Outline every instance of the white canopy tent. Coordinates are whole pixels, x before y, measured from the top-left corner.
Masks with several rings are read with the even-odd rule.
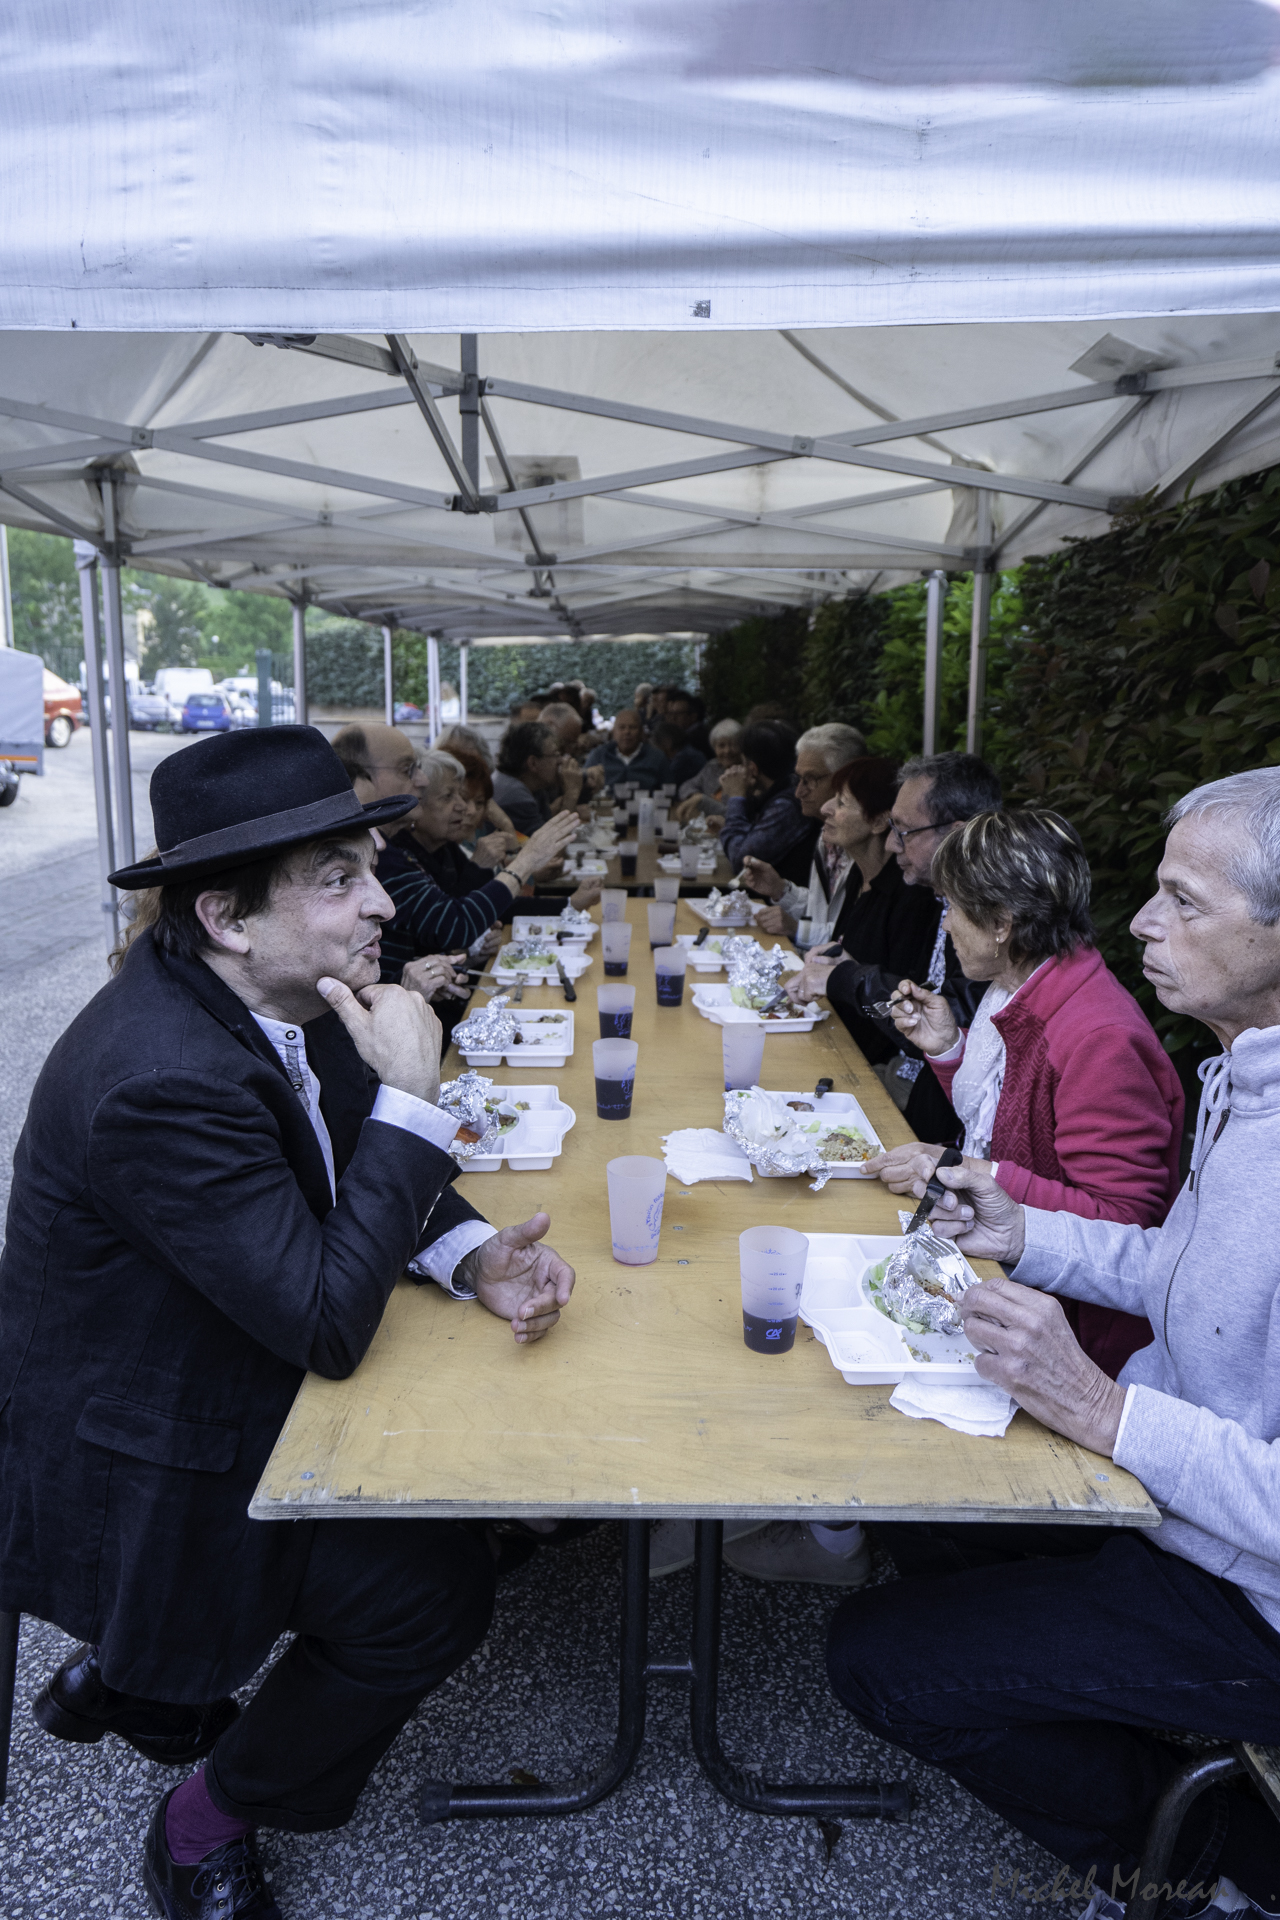
[[[504,0],[422,4],[212,5],[195,16],[146,0],[102,10],[66,0],[0,22],[0,153],[7,183],[0,265],[0,519],[76,535],[105,568],[107,653],[118,650],[120,561],[285,596],[333,610],[455,638],[711,631],[751,613],[867,590],[934,568],[991,568],[1104,526],[1118,502],[1204,487],[1280,459],[1279,10],[1260,0],[914,0],[892,9],[855,0],[566,0],[553,11]],[[970,737],[979,741],[985,594],[976,594]]]

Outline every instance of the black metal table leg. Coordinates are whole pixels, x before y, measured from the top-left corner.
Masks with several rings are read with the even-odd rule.
[[[911,1790],[906,1782],[797,1785],[773,1785],[740,1770],[727,1759],[720,1744],[717,1725],[720,1644],[723,1522],[698,1521],[696,1528],[691,1714],[693,1747],[699,1762],[721,1795],[752,1812],[777,1815],[858,1816],[897,1818],[911,1811]]]
[[[0,1805],[5,1801],[16,1679],[16,1668],[21,1614],[4,1612],[0,1616]]]
[[[649,1520],[623,1522],[619,1713],[617,1736],[609,1756],[596,1772],[561,1785],[453,1785],[439,1780],[425,1783],[420,1804],[421,1817],[429,1822],[447,1819],[558,1815],[582,1811],[606,1797],[623,1781],[633,1766],[643,1740],[645,1723],[648,1622]]]

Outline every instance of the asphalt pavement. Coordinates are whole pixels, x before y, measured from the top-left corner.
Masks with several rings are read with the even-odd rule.
[[[909,1779],[919,1799],[903,1824],[758,1817],[720,1799],[691,1755],[686,1688],[666,1681],[651,1684],[646,1741],[635,1771],[612,1797],[585,1814],[563,1819],[422,1825],[415,1804],[424,1778],[507,1781],[515,1769],[556,1781],[598,1763],[610,1743],[615,1713],[619,1534],[610,1524],[571,1546],[543,1552],[500,1592],[494,1627],[483,1647],[413,1718],[376,1772],[351,1824],[339,1833],[301,1837],[264,1831],[260,1843],[285,1920],[578,1920],[597,1915],[639,1920],[746,1920],[753,1916],[862,1920],[1000,1920],[1031,1905],[1072,1920],[1085,1903],[1054,1893],[1058,1865],[942,1776],[861,1733],[830,1693],[823,1666],[824,1628],[838,1596],[810,1586],[763,1586],[726,1571],[721,1735],[735,1762],[774,1779]],[[181,1776],[145,1761],[113,1737],[92,1748],[65,1745],[40,1732],[28,1703],[72,1643],[53,1626],[24,1620],[8,1799],[0,1814],[0,1914],[7,1920],[141,1920],[151,1912],[140,1882],[141,1842],[154,1801]],[[87,732],[80,734],[0,817],[0,881],[5,910],[0,955],[0,1176],[6,1195],[11,1154],[33,1082],[49,1046],[106,978]],[[651,1643],[656,1656],[687,1656],[692,1577],[687,1571],[653,1584]],[[179,737],[132,735],[139,849],[150,845],[145,781],[158,759],[185,746]],[[942,1629],[933,1645],[904,1650],[904,1658],[946,1659]],[[878,1557],[875,1578],[897,1577]]]

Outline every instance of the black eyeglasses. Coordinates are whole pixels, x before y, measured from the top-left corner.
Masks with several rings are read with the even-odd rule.
[[[892,822],[886,837],[890,841],[894,841],[905,847],[905,842],[915,835],[924,832],[941,832],[954,823],[949,821],[903,830],[896,822]]]

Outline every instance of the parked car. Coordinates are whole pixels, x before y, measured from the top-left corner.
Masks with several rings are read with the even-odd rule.
[[[396,725],[406,722],[417,722],[423,720],[425,716],[423,710],[411,702],[397,702],[393,709],[393,717]]]
[[[128,702],[130,728],[147,731],[170,730],[172,726],[172,714],[169,701],[161,694],[147,692],[143,688],[130,691]]]
[[[227,704],[219,694],[208,692],[193,692],[188,697],[182,711],[181,730],[185,732],[208,730],[226,731],[232,728],[232,716]]]
[[[83,722],[82,698],[79,690],[63,680],[49,669],[43,671],[43,686],[45,741],[49,747],[64,748],[68,746],[75,731]]]

